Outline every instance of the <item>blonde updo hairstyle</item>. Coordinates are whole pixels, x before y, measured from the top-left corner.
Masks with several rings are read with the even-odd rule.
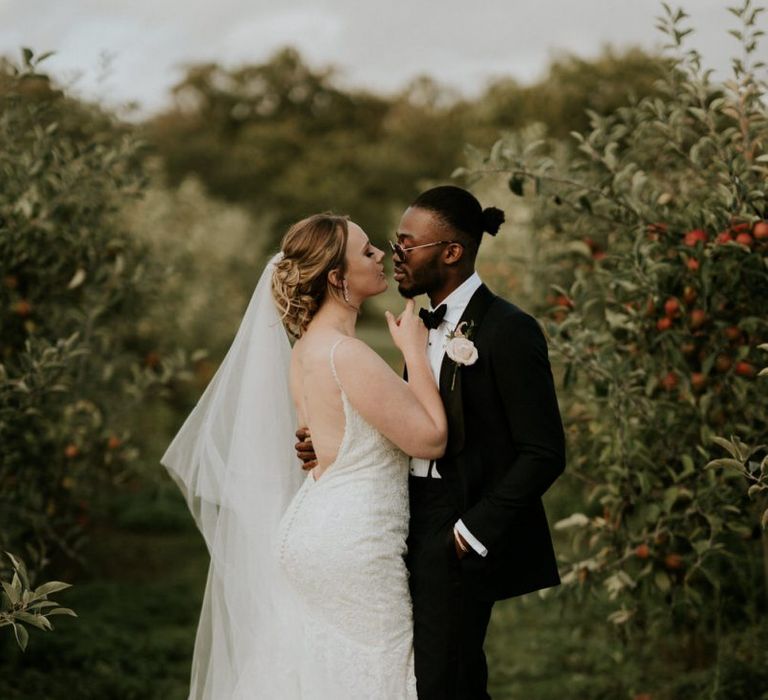
[[[294,224],[285,235],[281,243],[282,259],[276,263],[272,278],[272,293],[287,331],[296,338],[300,338],[327,295],[342,296],[341,288],[337,288],[330,282],[329,273],[336,268],[342,280],[345,272],[345,258],[348,236],[348,217],[324,213],[310,216]]]

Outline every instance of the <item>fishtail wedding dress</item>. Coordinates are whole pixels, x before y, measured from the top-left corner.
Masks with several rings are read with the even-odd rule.
[[[194,648],[189,696],[191,700],[413,700],[416,696],[413,662],[411,605],[404,556],[408,524],[407,457],[355,411],[338,380],[331,348],[329,362],[341,394],[345,418],[344,435],[335,460],[319,478],[301,475],[292,446],[297,420],[288,381],[292,349],[271,295],[271,276],[280,253],[267,264],[230,349],[214,377],[161,459],[184,495],[212,557]]]

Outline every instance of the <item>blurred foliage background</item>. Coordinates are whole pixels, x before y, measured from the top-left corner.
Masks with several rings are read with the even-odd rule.
[[[492,696],[499,698],[768,698],[768,631],[765,620],[768,550],[761,522],[766,506],[765,354],[759,346],[767,342],[766,72],[758,57],[760,14],[747,2],[734,12],[734,75],[727,85],[713,83],[697,55],[685,48],[685,15],[668,9],[659,22],[669,46],[663,55],[607,48],[595,59],[559,56],[535,85],[499,78],[472,101],[423,76],[393,96],[342,88],[332,68],[311,68],[294,48],[284,48],[262,64],[229,69],[213,63],[189,67],[166,111],[136,125],[72,96],[45,73],[45,58],[28,51],[0,62],[0,546],[26,562],[30,580],[22,581],[10,559],[0,558],[0,698],[185,698],[189,668],[208,556],[180,497],[157,460],[209,380],[230,342],[264,263],[290,223],[314,211],[349,213],[380,246],[391,237],[403,208],[425,187],[450,180],[470,185],[485,205],[502,206],[508,219],[500,235],[482,246],[478,268],[490,287],[536,315],[547,329],[569,441],[569,469],[546,496],[565,586],[496,605],[488,640]],[[392,289],[363,309],[361,336],[397,365],[381,313],[402,303]],[[38,618],[49,608],[39,582],[54,577],[75,584],[55,597],[80,619],[58,618],[52,635]],[[25,652],[3,626],[31,630]]]

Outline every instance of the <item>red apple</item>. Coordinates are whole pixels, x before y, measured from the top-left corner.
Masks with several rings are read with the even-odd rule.
[[[657,321],[656,327],[660,331],[664,331],[669,330],[672,326],[672,319],[666,316],[661,318]]]
[[[726,230],[721,232],[716,235],[715,242],[718,244],[724,244],[733,240],[733,235],[732,237],[731,232]]]
[[[689,270],[694,272],[698,270],[700,266],[699,261],[695,258],[688,258],[686,261],[686,265]]]
[[[650,550],[647,544],[643,543],[635,547],[635,554],[638,558],[643,559],[648,559],[650,552]]]
[[[735,234],[743,232],[749,232],[750,228],[750,224],[747,222],[732,222],[730,226],[730,230]]]
[[[706,322],[707,318],[706,312],[702,309],[693,309],[690,313],[690,328],[696,329],[702,326]]]
[[[716,369],[720,372],[723,373],[727,372],[732,366],[732,361],[729,355],[721,354],[716,357],[715,364]]]
[[[14,310],[16,314],[22,317],[26,317],[30,315],[32,311],[32,305],[27,299],[21,299],[14,304]]]
[[[674,570],[681,569],[683,566],[683,560],[680,554],[673,553],[669,553],[665,558],[665,565],[667,569]]]
[[[661,380],[661,385],[665,390],[670,391],[674,390],[678,386],[679,382],[679,376],[673,371],[669,371]]]
[[[686,233],[684,238],[684,242],[686,246],[692,247],[696,246],[699,242],[703,243],[708,240],[708,235],[704,230],[700,229],[694,229]]]
[[[79,452],[78,448],[75,444],[69,443],[65,448],[64,453],[67,458],[74,458],[78,456]]]
[[[699,391],[703,390],[706,385],[707,380],[705,375],[700,372],[693,372],[691,375],[691,386],[695,391]]]
[[[735,373],[741,376],[746,377],[750,377],[754,375],[755,369],[753,365],[745,361],[739,361],[735,366]]]
[[[736,242],[747,247],[751,247],[753,243],[753,237],[748,233],[739,233],[736,237]]]
[[[752,230],[752,234],[756,240],[764,240],[768,239],[768,221],[759,221],[754,224],[754,226]]]
[[[732,341],[736,341],[740,338],[741,334],[741,330],[736,326],[729,326],[724,329],[724,333],[728,340]]]
[[[108,438],[107,445],[108,449],[113,450],[118,448],[123,442],[116,436],[112,435]]]
[[[680,310],[680,306],[679,302],[676,298],[672,297],[665,302],[664,308],[666,316],[672,318],[678,315]]]

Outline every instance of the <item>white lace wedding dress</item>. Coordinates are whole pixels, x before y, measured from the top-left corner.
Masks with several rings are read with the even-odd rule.
[[[407,571],[404,560],[409,519],[407,456],[361,417],[348,400],[339,381],[333,360],[338,341],[330,351],[331,369],[341,392],[346,422],[343,438],[335,460],[317,480],[310,473],[290,504],[280,523],[279,560],[305,607],[301,612],[302,638],[301,649],[297,648],[300,698],[324,700],[395,700],[416,698],[412,640],[412,618]]]

